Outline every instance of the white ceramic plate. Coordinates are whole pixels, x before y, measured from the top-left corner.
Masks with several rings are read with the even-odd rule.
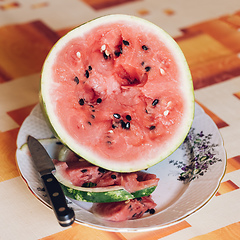
[[[196,104],[194,121],[191,129],[185,141],[173,154],[163,161],[148,169],[147,172],[156,174],[160,179],[159,184],[152,196],[157,205],[155,214],[146,213],[142,218],[118,223],[104,220],[95,216],[91,212],[91,203],[86,203],[68,199],[69,206],[73,208],[75,212],[77,222],[88,226],[110,231],[142,231],[158,229],[174,224],[184,219],[201,208],[213,197],[217,190],[224,175],[226,166],[226,154],[223,145],[223,141],[215,124],[209,116],[205,114],[201,107]],[[19,149],[26,141],[29,134],[39,139],[48,138],[53,136],[45,122],[40,109],[39,105],[37,105],[23,123],[18,134],[17,143],[18,148],[16,153],[17,163],[23,178],[35,196],[50,207],[49,203],[40,178],[38,174],[34,169],[30,157],[24,152]],[[59,149],[56,144],[49,146],[47,150],[53,158],[57,156]]]

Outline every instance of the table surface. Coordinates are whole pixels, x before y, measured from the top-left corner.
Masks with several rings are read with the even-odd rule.
[[[155,0],[122,1],[112,0],[70,0],[66,1],[54,0],[40,0],[36,1],[24,0],[0,0],[0,7],[0,147],[0,240],[15,239],[40,239],[44,240],[63,239],[148,240],[162,239],[167,240],[185,240],[240,239],[240,119],[240,0],[204,0],[198,1],[182,0],[163,1]],[[150,20],[164,29],[176,40],[185,55],[191,71],[194,84],[196,101],[215,122],[223,138],[225,148],[227,152],[227,166],[226,173],[217,192],[208,204],[194,214],[174,225],[148,232],[137,233],[131,232],[110,232],[92,228],[76,223],[69,227],[63,228],[58,224],[52,210],[38,200],[31,192],[19,173],[16,161],[16,141],[21,124],[38,102],[38,96],[40,73],[43,62],[47,54],[55,42],[72,28],[95,17],[112,13],[122,13],[134,15]]]

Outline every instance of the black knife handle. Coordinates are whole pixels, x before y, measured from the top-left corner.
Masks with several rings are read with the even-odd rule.
[[[70,226],[74,221],[75,219],[75,215],[73,210],[67,206],[65,196],[59,183],[56,179],[52,173],[48,174],[46,174],[41,177],[45,186],[46,190],[55,214],[57,218],[60,225],[64,227]]]

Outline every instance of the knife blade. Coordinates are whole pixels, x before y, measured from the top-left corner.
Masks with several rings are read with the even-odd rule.
[[[60,225],[64,227],[70,226],[75,220],[75,215],[73,209],[68,207],[67,205],[65,196],[59,183],[52,173],[55,169],[55,167],[51,158],[45,149],[39,141],[33,137],[29,135],[27,141],[28,147],[31,154],[34,165],[36,169],[39,173],[43,182],[49,199],[52,207]]]

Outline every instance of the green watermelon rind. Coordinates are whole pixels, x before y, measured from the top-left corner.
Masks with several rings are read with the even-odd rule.
[[[156,188],[156,186],[153,186],[130,193],[120,186],[115,186],[103,187],[91,188],[79,187],[72,185],[69,181],[65,179],[56,171],[54,171],[54,175],[60,184],[65,195],[70,198],[80,201],[87,202],[112,202],[125,201],[130,199],[137,198],[145,196],[149,196]],[[41,144],[45,147],[56,144],[60,141],[55,138],[47,138],[45,139],[38,139]],[[30,155],[28,144],[24,143],[19,149],[24,152],[28,155]],[[64,148],[64,150],[68,148],[63,145],[60,150]],[[67,156],[65,154],[64,158]]]
[[[42,76],[39,95],[40,104],[47,123],[53,133],[63,144],[68,146],[74,152],[93,164],[112,171],[121,172],[134,172],[148,168],[162,161],[172,154],[182,143],[188,134],[194,118],[194,105],[195,107],[194,91],[191,74],[185,57],[176,41],[165,31],[158,26],[144,19],[134,16],[119,14],[112,14],[114,15],[103,16],[86,22],[70,31],[55,44],[49,53],[42,68]],[[71,38],[71,36],[76,36],[75,33],[79,27],[86,31],[86,28],[90,28],[97,25],[95,21],[100,21],[109,17],[108,21],[111,21],[111,18],[116,19],[118,18],[122,19],[126,17],[134,21],[139,21],[150,27],[163,37],[165,42],[174,54],[175,61],[181,65],[180,70],[181,79],[182,78],[186,79],[182,83],[181,87],[184,91],[185,102],[187,102],[187,113],[182,125],[181,129],[178,129],[178,136],[176,135],[176,140],[166,147],[168,150],[146,163],[141,160],[141,164],[135,162],[132,164],[117,164],[113,160],[113,164],[109,164],[109,160],[107,163],[96,154],[86,147],[77,145],[59,125],[55,117],[51,116],[52,112],[46,105],[46,94],[44,90],[49,78],[50,71],[49,62],[54,62],[54,53],[59,51],[59,48],[65,44],[65,39]]]
[[[144,196],[148,196],[152,194],[155,190],[157,186],[153,186],[140,190],[136,191],[132,193],[131,193],[134,197],[135,198],[139,198]]]
[[[49,128],[55,137],[60,140],[63,144],[66,144],[59,136],[55,130],[52,124],[51,125],[51,121],[49,117],[46,112],[46,105],[42,97],[41,91],[41,87],[40,86],[39,99],[40,108],[46,123]]]
[[[148,196],[156,189],[156,186],[149,187],[132,193],[130,193],[123,188],[112,186],[114,187],[98,188],[85,188],[83,191],[83,187],[80,187],[72,186],[68,183],[64,182],[57,177],[56,177],[60,183],[63,191],[66,196],[77,201],[102,203],[107,202],[119,202],[141,197]]]
[[[133,195],[127,192],[123,189],[105,192],[97,192],[85,191],[81,191],[68,187],[64,186],[66,185],[61,184],[61,186],[65,195],[70,198],[74,199],[78,201],[89,202],[102,202],[100,203],[107,202],[111,202],[124,201],[135,198],[133,196]]]
[[[138,198],[145,196],[149,196],[156,188],[156,186],[153,186],[130,193],[123,188],[122,187],[114,186],[110,186],[106,188],[101,187],[95,188],[89,188],[77,187],[73,185],[68,181],[64,179],[58,174],[55,176],[61,184],[63,190],[66,196],[79,201],[94,202],[111,202],[124,201],[129,199]],[[71,153],[73,153],[69,148],[64,145],[63,146],[59,152],[59,161],[63,161],[63,162],[67,161],[70,156],[71,159]]]

